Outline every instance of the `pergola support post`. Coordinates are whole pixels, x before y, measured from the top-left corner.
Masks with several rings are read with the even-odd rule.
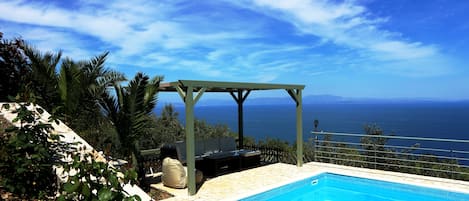
[[[294,90],[292,89],[287,90],[287,91],[296,103],[296,129],[297,131],[296,136],[297,152],[296,150],[297,156],[297,166],[300,167],[303,165],[303,141],[302,120],[302,90],[300,89],[296,89]]]
[[[243,104],[247,97],[251,91],[252,90],[246,90],[248,91],[244,94],[243,95],[244,90],[242,89],[238,89],[236,96],[234,92],[230,92],[231,96],[234,98],[237,103],[238,107],[238,147],[239,149],[243,149],[244,147],[244,127],[243,120],[244,122],[243,111]]]
[[[181,97],[185,103],[185,117],[186,121],[185,125],[186,145],[186,156],[188,180],[187,184],[188,188],[189,195],[196,195],[196,185],[195,170],[196,172],[195,163],[195,148],[194,125],[194,107],[196,103],[200,98],[206,89],[204,88],[200,89],[194,99],[192,91],[194,90],[192,86],[188,86],[185,93],[182,88],[178,86],[176,88]]]

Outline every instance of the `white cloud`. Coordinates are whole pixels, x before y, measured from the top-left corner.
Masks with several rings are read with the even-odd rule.
[[[103,3],[92,1],[82,0],[80,6],[75,8],[66,8],[46,3],[18,1],[0,2],[0,19],[12,22],[25,24],[37,30],[41,29],[43,33],[39,34],[30,33],[23,31],[25,38],[46,49],[53,50],[63,47],[65,52],[69,52],[74,56],[81,56],[88,54],[84,51],[91,48],[83,48],[75,35],[80,35],[84,37],[92,37],[98,39],[101,43],[92,42],[102,49],[102,44],[115,49],[109,59],[112,64],[135,65],[142,67],[153,67],[160,68],[161,63],[174,69],[187,69],[201,75],[210,76],[219,76],[223,73],[213,67],[213,63],[201,59],[185,58],[186,56],[195,57],[212,57],[216,59],[216,55],[208,56],[203,52],[193,53],[192,47],[204,47],[217,51],[228,45],[234,40],[253,37],[241,30],[231,31],[218,30],[198,31],[196,22],[187,20],[183,21],[172,20],[171,14],[182,8],[175,8],[172,3],[178,2],[128,1],[119,0]],[[97,50],[87,50],[94,54]],[[181,52],[192,52],[188,54],[181,54]],[[169,52],[164,54],[157,52]]]
[[[215,61],[219,59],[224,55],[228,54],[229,52],[225,50],[222,50],[218,49],[213,51],[212,51],[208,53],[207,58],[207,59],[211,61]]]
[[[150,53],[152,54],[147,54],[145,57],[145,59],[155,63],[162,64],[169,63],[175,60],[175,59],[171,57],[161,53]]]
[[[97,37],[106,42],[112,43],[125,37],[128,36],[131,30],[128,24],[115,18],[110,15],[103,15],[79,12],[81,10],[68,10],[50,5],[45,5],[32,2],[13,1],[11,2],[0,2],[0,19],[21,23],[49,27],[61,28],[71,30],[83,34]]]
[[[343,3],[338,5],[330,3],[327,1],[320,0],[316,1],[302,0],[292,0],[288,1],[276,0],[255,0],[252,2],[256,5],[276,10],[284,11],[288,11],[288,13],[283,13],[288,17],[292,17],[297,19],[301,22],[305,24],[329,24],[333,23],[333,21],[355,16],[361,13],[365,10],[363,7],[354,5],[348,2]]]
[[[207,63],[202,61],[188,60],[185,60],[177,62],[177,69],[181,69],[187,71],[203,75],[210,77],[218,77],[222,75],[223,73],[222,69],[217,69]]]
[[[261,73],[263,74],[259,74],[252,77],[251,79],[256,82],[264,83],[268,83],[273,81],[278,78],[279,75],[276,73]]]
[[[303,72],[309,76],[317,76],[329,73],[334,73],[338,71],[335,70],[333,71],[319,71],[307,72]]]
[[[228,14],[218,9],[210,10],[198,9],[199,4],[224,4],[211,2],[198,3],[175,1],[130,1],[120,0],[101,2],[102,1],[80,0],[79,6],[71,8],[46,3],[19,1],[0,2],[0,20],[24,25],[27,29],[18,29],[26,39],[45,49],[54,50],[61,48],[73,57],[86,58],[106,50],[113,50],[108,60],[111,64],[132,67],[157,69],[176,74],[190,72],[192,76],[198,76],[229,80],[240,80],[269,82],[293,75],[315,75],[334,72],[343,67],[382,72],[390,72],[402,75],[418,75],[429,76],[443,74],[448,71],[447,59],[440,52],[437,46],[425,44],[401,38],[400,34],[381,29],[380,25],[386,22],[387,18],[371,18],[367,9],[353,1],[340,2],[323,0],[295,0],[287,1],[265,0],[249,0],[232,2],[223,8],[232,11]],[[297,33],[284,33],[275,26],[279,25],[278,20],[290,23]],[[333,47],[333,53],[322,54],[321,49],[325,46]],[[239,12],[241,8],[247,8],[255,12]],[[344,49],[354,53],[340,52]]]
[[[380,71],[386,73],[392,72],[392,73],[408,77],[429,77],[442,75],[447,74],[448,68],[447,70],[448,65],[453,67],[453,63],[447,58],[442,57],[440,58],[432,58],[434,59],[422,58],[396,61],[396,60],[391,61],[387,62],[382,62],[378,64],[374,63],[370,63],[365,66],[361,66],[370,69],[374,71]]]
[[[429,45],[424,46],[420,43],[407,43],[400,41],[383,41],[372,45],[369,47],[370,49],[384,54],[376,55],[384,60],[398,58],[403,60],[412,59],[427,58],[431,58],[431,57],[439,54],[437,48],[433,46]]]
[[[0,27],[4,32],[10,34],[6,38],[20,37],[24,39],[36,48],[44,52],[48,52],[52,51],[55,52],[62,51],[64,57],[70,57],[79,60],[84,59],[88,59],[96,55],[105,51],[104,49],[91,49],[86,46],[87,42],[75,36],[71,33],[59,30],[54,30],[38,27],[30,28],[26,29],[22,26],[11,25],[4,28]],[[19,29],[22,32],[18,32]]]
[[[261,47],[260,46],[261,50],[250,53],[248,57],[250,59],[254,59],[264,57],[269,57],[270,55],[277,54],[284,54],[296,52],[300,52],[311,48],[311,47],[292,45],[287,45],[281,46],[275,45],[277,46],[265,46]]]
[[[119,1],[106,4],[89,4],[98,7],[94,8],[75,9],[71,10],[50,5],[45,5],[37,3],[27,3],[20,1],[13,1],[11,2],[0,2],[0,19],[19,23],[68,29],[86,35],[95,37],[106,43],[116,46],[122,49],[122,54],[132,55],[142,53],[149,49],[157,47],[168,49],[186,48],[195,44],[208,43],[213,43],[218,40],[225,40],[245,38],[250,36],[240,31],[238,32],[226,32],[220,31],[209,33],[197,33],[197,30],[189,30],[194,25],[171,21],[168,16],[163,16],[168,10],[161,9],[172,9],[170,5],[162,4],[152,4],[147,1],[131,2]]]
[[[340,2],[324,0],[293,0],[289,1],[275,0],[252,0],[239,5],[264,14],[273,18],[279,19],[290,23],[303,33],[313,35],[318,37],[324,41],[330,41],[337,45],[357,49],[360,51],[365,51],[371,60],[387,62],[392,61],[396,63],[400,63],[401,68],[391,68],[389,72],[396,72],[400,70],[404,73],[408,71],[418,71],[425,70],[412,65],[412,63],[420,63],[421,60],[426,59],[432,60],[439,59],[436,63],[440,63],[438,72],[443,73],[447,73],[452,68],[444,63],[446,60],[435,45],[428,45],[418,42],[414,42],[401,38],[399,33],[394,33],[380,28],[381,24],[386,22],[388,18],[371,18],[366,8],[357,4],[355,1],[348,1]],[[405,65],[407,61],[410,65]]]

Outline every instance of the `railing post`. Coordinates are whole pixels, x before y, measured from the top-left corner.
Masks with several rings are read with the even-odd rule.
[[[317,147],[316,145],[317,141],[317,137],[318,137],[316,133],[314,133],[312,144],[313,148],[313,161],[316,162],[316,157],[317,149],[316,151]]]
[[[450,166],[451,172],[451,179],[454,179],[455,177],[455,172],[454,167],[455,167],[451,162],[449,163],[451,167]],[[453,158],[455,158],[453,150],[450,150],[451,155],[451,159],[452,158],[455,160],[457,160]],[[457,161],[456,162],[457,164]]]
[[[274,150],[274,155],[276,162],[280,162],[280,149],[276,148]]]
[[[377,161],[377,157],[376,159],[377,155],[376,150],[377,152],[376,148],[376,144],[373,144],[374,150],[374,169],[377,169],[377,163],[376,165]]]

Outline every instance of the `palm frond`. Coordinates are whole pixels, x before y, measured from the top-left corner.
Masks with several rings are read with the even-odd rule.
[[[106,60],[108,55],[109,55],[109,52],[107,51],[103,53],[90,60],[90,65],[94,67],[96,69],[102,69],[104,68],[104,64]]]
[[[33,92],[36,96],[41,98],[40,104],[48,110],[52,110],[56,104],[58,104],[60,99],[59,94],[57,88],[58,82],[58,76],[56,70],[58,64],[61,59],[62,52],[60,51],[57,53],[48,52],[43,54],[35,48],[29,45],[25,44],[22,48],[25,55],[29,60],[31,68],[31,73],[27,79],[30,83],[26,84],[26,88],[25,90]]]
[[[62,63],[58,80],[58,86],[59,94],[65,109],[66,114],[69,118],[74,115],[78,109],[80,102],[85,91],[81,86],[81,82],[82,74],[78,66],[70,59],[65,59]]]
[[[105,114],[110,120],[110,121],[114,123],[114,124],[119,123],[119,119],[118,115],[120,111],[118,102],[116,98],[108,92],[104,92],[101,97],[101,101],[99,101],[99,103]]]
[[[163,76],[154,76],[156,77],[152,78],[148,85],[147,85],[144,98],[144,104],[147,108],[144,109],[148,112],[146,113],[151,113],[153,109],[156,105],[157,101],[157,95],[159,88],[160,84],[162,81],[163,80]]]

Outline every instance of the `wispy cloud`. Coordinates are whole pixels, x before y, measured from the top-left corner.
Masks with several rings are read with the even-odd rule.
[[[9,26],[11,31],[21,32],[21,36],[46,50],[54,50],[63,49],[67,56],[82,58],[89,57],[106,50],[112,50],[109,61],[112,65],[154,69],[183,76],[200,76],[204,78],[269,82],[288,77],[303,75],[314,76],[337,72],[349,68],[372,72],[392,73],[409,76],[433,76],[448,73],[451,69],[451,59],[444,55],[437,45],[429,44],[406,38],[399,33],[389,31],[380,26],[388,22],[387,16],[375,17],[364,7],[353,1],[301,0],[280,1],[274,0],[250,0],[230,2],[205,1],[201,2],[181,1],[149,1],[141,0],[133,1],[117,0],[104,2],[88,0],[81,0],[68,4],[55,4],[36,1],[14,0],[0,3],[0,20],[20,25]]]
[[[388,20],[386,17],[378,18],[372,16],[365,7],[361,6],[354,1],[303,0],[282,1],[280,0],[251,0],[236,4],[238,5],[280,20],[285,21],[295,26],[303,34],[318,36],[322,41],[328,41],[340,46],[357,49],[357,50],[367,54],[368,58],[372,60],[385,62],[391,62],[401,67],[394,67],[382,64],[381,69],[387,68],[388,72],[401,74],[405,74],[409,72],[415,72],[424,71],[423,75],[445,74],[451,71],[451,67],[446,64],[445,56],[441,53],[436,45],[429,44],[425,44],[401,37],[399,33],[394,33],[379,27]],[[427,62],[422,62],[427,59],[432,61],[437,60],[435,63]],[[427,68],[420,67],[425,63]],[[409,65],[404,64],[409,61]]]
[[[51,27],[64,28],[73,30],[81,33],[95,36],[107,41],[116,40],[129,33],[130,29],[129,25],[125,22],[115,18],[111,15],[101,14],[93,14],[82,12],[79,10],[68,10],[50,5],[32,2],[18,1],[13,1],[9,2],[4,2],[0,3],[0,18],[20,23]]]
[[[111,63],[122,64],[128,64],[146,66],[156,66],[153,64],[169,64],[174,67],[169,69],[181,69],[193,64],[190,70],[206,76],[220,76],[220,70],[212,68],[212,64],[208,61],[196,60],[187,57],[195,56],[203,57],[206,50],[218,50],[233,44],[232,40],[251,38],[251,35],[242,31],[206,30],[200,31],[196,26],[194,21],[182,20],[174,20],[172,15],[183,7],[176,8],[172,3],[179,3],[175,1],[167,2],[140,1],[136,2],[123,1],[119,0],[103,3],[88,1],[82,1],[80,7],[67,8],[45,3],[20,1],[0,2],[0,19],[33,26],[34,31],[26,31],[22,33],[23,36],[41,46],[55,50],[62,48],[73,57],[87,55],[76,45],[71,45],[72,42],[80,44],[76,39],[78,34],[94,38],[99,42],[93,42],[97,49],[114,49]],[[159,56],[154,52],[164,52],[169,51],[165,56]],[[191,48],[199,48],[204,48],[196,54]],[[127,61],[131,57],[136,57],[140,61]],[[180,55],[181,50],[192,53],[185,55]],[[45,33],[32,33],[40,30]],[[90,56],[97,51],[90,51]]]
[[[29,42],[36,48],[40,50],[45,52],[50,51],[62,51],[65,56],[72,57],[77,60],[82,59],[86,59],[103,52],[105,49],[98,49],[88,46],[86,39],[64,30],[57,29],[53,29],[41,27],[30,27],[26,28],[22,25],[16,25],[10,24],[6,27],[0,27],[1,30],[6,33],[7,38],[21,37]]]

